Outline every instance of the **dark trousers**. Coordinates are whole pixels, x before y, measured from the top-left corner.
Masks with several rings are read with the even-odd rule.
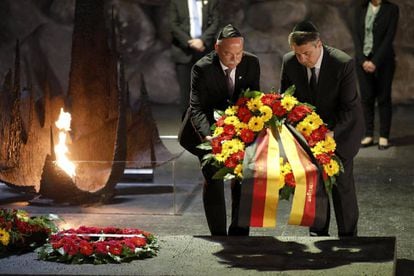
[[[395,68],[395,63],[393,59],[385,62],[373,73],[366,73],[361,66],[357,66],[357,73],[359,81],[360,90],[365,122],[366,131],[365,136],[373,136],[374,132],[375,102],[377,101],[378,106],[380,127],[379,129],[380,137],[389,138],[392,118],[392,101],[391,96],[392,88],[392,84]]]
[[[333,186],[332,194],[332,198],[338,230],[338,236],[357,236],[357,224],[359,216],[359,212],[355,188],[353,173],[353,159],[349,160],[342,160],[344,167],[344,172],[339,175],[337,179],[337,184]],[[329,231],[330,215],[330,207],[328,204],[327,213],[327,221],[324,227],[320,229],[310,228],[310,231],[322,236],[328,235]]]
[[[191,81],[191,70],[193,65],[193,61],[189,63],[177,63],[176,66],[177,80],[179,84],[180,90],[180,108],[183,113],[186,110],[189,105],[191,86],[190,87]]]
[[[203,190],[203,201],[205,213],[211,235],[227,236],[227,222],[224,187],[225,183],[221,180],[215,180],[211,177],[217,172],[217,168],[211,165],[205,165],[202,170],[205,180]],[[239,181],[232,181],[231,186],[232,204],[231,219],[231,223],[228,230],[228,235],[233,236],[249,236],[249,227],[238,227],[238,217],[240,200],[241,190],[241,186]]]

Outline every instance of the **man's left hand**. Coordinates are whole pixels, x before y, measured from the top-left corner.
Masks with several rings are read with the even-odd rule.
[[[188,41],[189,47],[199,52],[203,52],[205,50],[205,46],[203,41],[202,40],[197,38],[198,39],[192,39]]]

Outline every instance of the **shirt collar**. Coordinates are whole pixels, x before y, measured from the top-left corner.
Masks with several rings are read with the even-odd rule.
[[[317,61],[314,67],[319,70],[321,67],[322,60],[323,58],[324,51],[323,44],[321,47],[321,51],[320,56]]]

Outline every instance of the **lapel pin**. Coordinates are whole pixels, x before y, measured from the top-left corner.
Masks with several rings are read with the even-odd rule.
[[[242,76],[239,76],[238,79],[241,80],[242,78]]]

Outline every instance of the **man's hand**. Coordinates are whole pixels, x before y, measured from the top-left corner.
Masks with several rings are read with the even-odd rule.
[[[212,140],[212,136],[206,136],[204,139],[204,141],[211,141]]]
[[[364,61],[362,65],[363,68],[365,72],[370,73],[374,73],[376,69],[376,68],[375,64],[371,61]]]
[[[188,43],[189,47],[199,52],[203,52],[205,50],[205,46],[203,41],[202,40],[197,38],[198,39],[192,39],[188,40]]]

